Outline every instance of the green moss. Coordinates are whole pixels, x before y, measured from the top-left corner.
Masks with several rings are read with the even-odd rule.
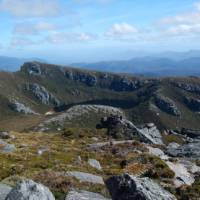
[[[169,135],[163,134],[163,139],[165,144],[167,145],[174,142],[180,144],[180,145],[184,143],[183,139],[180,137],[176,135]]]
[[[144,175],[144,176],[148,176],[148,177],[157,179],[164,178],[174,178],[175,174],[168,166],[165,162],[158,157],[146,154],[145,154],[143,158],[144,159],[143,161],[144,163],[148,163],[153,167],[149,168],[149,169]]]
[[[200,180],[195,181],[191,186],[184,186],[178,189],[177,191],[177,195],[178,199],[183,200],[198,200],[200,196]]]

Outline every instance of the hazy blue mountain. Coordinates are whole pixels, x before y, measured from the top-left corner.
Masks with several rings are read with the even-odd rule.
[[[39,61],[44,62],[43,60],[36,58],[29,58],[31,59],[23,58],[10,57],[4,56],[0,56],[0,70],[3,71],[9,71],[13,72],[19,70],[21,66],[22,66],[24,62],[31,61]]]
[[[137,74],[153,76],[190,76],[188,75],[199,76],[200,74],[200,56],[198,57],[190,57],[186,58],[179,56],[179,59],[175,59],[163,57],[149,57],[135,58],[130,60],[124,61],[108,61],[93,63],[77,63],[73,64],[73,66],[82,67],[88,69],[95,70],[112,72],[125,73]]]

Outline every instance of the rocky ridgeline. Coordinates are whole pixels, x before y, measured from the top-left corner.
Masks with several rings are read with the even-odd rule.
[[[177,107],[174,101],[167,97],[165,97],[161,95],[156,95],[155,100],[156,106],[161,110],[171,115],[178,116],[182,115],[181,114],[181,113]]]
[[[153,81],[148,80],[144,81],[143,81],[139,79],[134,79],[136,78],[126,76],[122,76],[106,73],[102,73],[90,72],[86,70],[77,70],[70,68],[63,67],[53,66],[55,68],[68,79],[77,82],[82,83],[90,87],[92,87],[97,86],[102,88],[106,88],[117,91],[133,91],[140,88],[146,84]],[[48,68],[47,65],[41,63],[35,62],[27,62],[29,63],[25,63],[22,67],[21,70],[28,74],[32,76],[44,76],[51,72],[50,71],[51,67]]]
[[[41,65],[37,62],[27,62],[26,64],[25,62],[21,69],[22,70],[30,75],[39,76],[45,74],[45,71],[42,67],[41,69]]]
[[[25,85],[25,90],[30,92],[40,101],[44,104],[49,105],[49,104],[53,104],[54,106],[58,106],[60,105],[60,101],[52,94],[49,92],[48,92],[46,88],[36,83],[30,83]]]
[[[101,119],[101,123],[99,124],[97,124],[97,129],[107,128],[108,132],[109,133],[107,134],[116,139],[120,139],[121,138],[130,140],[133,139],[137,139],[141,141],[142,142],[153,144],[158,144],[162,145],[163,144],[162,137],[159,131],[153,123],[148,124],[138,127],[137,127],[131,122],[125,119],[122,116],[112,115],[110,117],[106,117]]]
[[[80,82],[85,84],[89,86],[94,86],[98,85],[103,88],[106,87],[113,90],[118,91],[133,91],[139,88],[145,84],[140,81],[138,80],[132,80],[132,78],[123,77],[119,77],[112,75],[104,74],[104,76],[97,77],[95,74],[93,74],[86,72],[81,72],[75,71],[75,72],[71,70],[66,70],[65,73],[65,75],[68,79]],[[99,82],[109,82],[109,84],[102,84]]]
[[[65,75],[68,79],[76,81],[78,81],[85,84],[89,86],[95,86],[97,83],[97,78],[96,76],[89,73],[75,72],[77,73],[75,73],[71,71],[65,71]]]

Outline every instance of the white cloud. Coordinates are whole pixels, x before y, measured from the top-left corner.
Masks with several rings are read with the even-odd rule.
[[[61,11],[61,9],[57,0],[1,0],[0,3],[0,11],[8,12],[11,15],[15,17],[38,17],[55,16],[59,15]]]
[[[193,10],[183,13],[178,15],[172,16],[167,17],[161,20],[157,23],[159,28],[162,30],[160,31],[168,35],[183,36],[187,36],[196,35],[200,33],[200,2],[198,2],[194,4]]]
[[[112,26],[105,34],[106,37],[113,39],[127,39],[134,38],[137,34],[139,32],[138,29],[131,25],[126,23],[117,23],[113,25]]]
[[[181,36],[190,35],[192,35],[190,34],[195,35],[200,33],[200,24],[191,25],[183,24],[179,24],[181,25],[174,26],[169,28],[166,32],[167,34]]]
[[[97,39],[97,36],[94,35],[89,33],[78,33],[62,32],[58,32],[56,33],[50,34],[46,39],[47,42],[55,44],[62,44],[68,42],[89,42]]]
[[[18,47],[16,48],[20,47],[34,45],[39,43],[37,42],[35,42],[27,38],[15,37],[14,36],[11,40],[10,46],[13,47]]]
[[[37,23],[20,23],[16,24],[14,29],[13,34],[28,35],[35,35],[41,33],[39,32],[52,31],[56,29],[56,26],[53,24],[46,22],[39,22]]]

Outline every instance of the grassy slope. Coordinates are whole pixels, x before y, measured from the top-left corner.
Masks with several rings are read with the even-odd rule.
[[[186,78],[167,78],[161,79],[160,84],[155,84],[152,88],[150,83],[138,90],[131,92],[119,92],[112,90],[110,90],[108,86],[113,79],[120,79],[122,75],[108,74],[109,78],[105,80],[101,78],[103,74],[99,72],[67,68],[63,70],[72,70],[81,73],[88,73],[96,76],[99,80],[97,85],[93,87],[90,87],[82,83],[73,81],[65,77],[62,70],[56,66],[43,64],[42,66],[46,71],[46,75],[42,76],[33,76],[29,75],[22,70],[16,73],[12,73],[0,72],[0,102],[2,106],[0,108],[0,127],[3,129],[18,130],[22,130],[42,122],[44,118],[43,114],[53,108],[52,106],[42,105],[32,94],[28,93],[23,90],[23,85],[30,82],[42,85],[53,94],[62,102],[67,104],[92,103],[105,104],[123,108],[130,119],[137,124],[154,121],[159,127],[177,128],[177,126],[181,127],[200,128],[199,122],[200,116],[187,108],[183,101],[183,96],[193,96],[197,97],[196,95],[186,92],[170,84],[170,81],[183,81],[181,82],[200,84],[200,79],[190,77]],[[182,115],[180,119],[167,114],[159,110],[153,111],[150,108],[150,104],[155,102],[153,100],[153,95],[156,89],[163,95],[169,97],[174,100],[178,107],[181,111]],[[14,98],[30,107],[37,112],[41,113],[41,116],[28,117],[12,112],[8,107],[8,100]],[[139,79],[125,75],[129,79]],[[159,116],[155,114],[159,112]]]

